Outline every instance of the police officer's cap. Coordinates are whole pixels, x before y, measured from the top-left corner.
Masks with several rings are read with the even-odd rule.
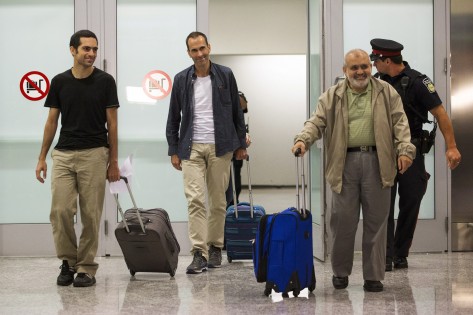
[[[403,49],[403,45],[395,41],[386,39],[375,38],[370,41],[372,48],[372,52],[370,55],[370,59],[373,61],[383,57],[393,57],[400,56]]]

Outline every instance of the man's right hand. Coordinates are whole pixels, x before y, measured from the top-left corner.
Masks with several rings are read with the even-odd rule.
[[[305,145],[303,141],[297,141],[294,145],[291,150],[294,155],[299,148],[300,150],[300,156],[304,156],[306,149]]]
[[[174,168],[177,170],[181,171],[182,170],[181,163],[181,159],[177,156],[179,155],[172,155],[171,158],[171,162]]]
[[[46,180],[47,172],[47,164],[45,160],[39,160],[35,171],[37,180],[42,183],[44,183],[45,178]]]

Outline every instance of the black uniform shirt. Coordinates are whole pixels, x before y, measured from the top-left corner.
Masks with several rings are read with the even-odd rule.
[[[394,77],[384,74],[380,76],[381,79],[391,84],[399,93],[403,101],[404,109],[408,118],[412,138],[420,137],[423,127],[423,120],[426,121],[428,117],[428,111],[442,104],[442,102],[431,80],[426,75],[422,75],[418,72],[410,68],[408,63],[404,61],[405,69],[400,74]],[[401,78],[405,76],[409,76],[409,83],[404,94],[404,90],[401,85]],[[414,107],[418,113],[422,115],[423,119],[420,118],[411,107]],[[405,104],[408,103],[412,106]]]

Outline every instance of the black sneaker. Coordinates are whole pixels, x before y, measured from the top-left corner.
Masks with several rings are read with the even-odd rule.
[[[396,257],[394,260],[394,268],[401,269],[408,268],[408,264],[407,259],[406,257]]]
[[[207,262],[206,258],[202,256],[202,252],[198,251],[194,252],[194,257],[192,262],[187,268],[186,274],[193,274],[200,273],[207,270]]]
[[[211,268],[219,268],[221,267],[222,259],[222,250],[212,245],[211,245],[209,249],[209,258],[208,267]]]
[[[76,287],[88,287],[93,285],[97,282],[96,281],[95,277],[87,273],[78,273],[76,277],[73,282],[73,286]]]
[[[388,272],[393,270],[393,258],[389,256],[386,256],[386,260],[385,271]]]
[[[67,260],[63,260],[63,264],[60,267],[61,272],[57,278],[57,285],[63,286],[67,286],[73,283],[75,271],[74,268],[70,267]]]

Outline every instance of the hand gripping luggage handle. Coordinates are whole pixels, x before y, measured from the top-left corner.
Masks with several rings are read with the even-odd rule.
[[[297,210],[301,212],[302,216],[304,219],[307,217],[306,208],[306,198],[305,171],[304,160],[302,156],[301,155],[301,150],[302,149],[298,148],[295,153],[296,161],[296,188],[297,206]],[[301,209],[300,204],[300,190],[299,183],[300,177],[302,182],[303,200],[303,206]],[[302,170],[301,173],[301,177],[299,173],[301,167]],[[299,166],[299,159],[301,162],[301,166]]]
[[[146,233],[144,225],[140,214],[131,190],[131,188],[129,185],[128,180],[125,176],[120,176],[120,179],[125,181],[128,191],[132,201],[133,205],[136,210],[137,217],[141,227],[143,233]],[[125,217],[118,199],[118,194],[114,194],[115,199],[120,213],[125,226],[126,231],[130,234],[130,230],[125,218]]]
[[[250,215],[252,219],[254,216],[253,200],[251,184],[251,176],[249,159],[249,155],[247,155],[246,160],[247,169],[248,177],[249,200],[250,202]],[[238,205],[236,193],[235,183],[235,179],[234,174],[235,174],[233,161],[232,159],[231,166],[231,174],[233,193],[233,197],[235,213],[235,218],[238,218],[238,209],[237,205]]]

